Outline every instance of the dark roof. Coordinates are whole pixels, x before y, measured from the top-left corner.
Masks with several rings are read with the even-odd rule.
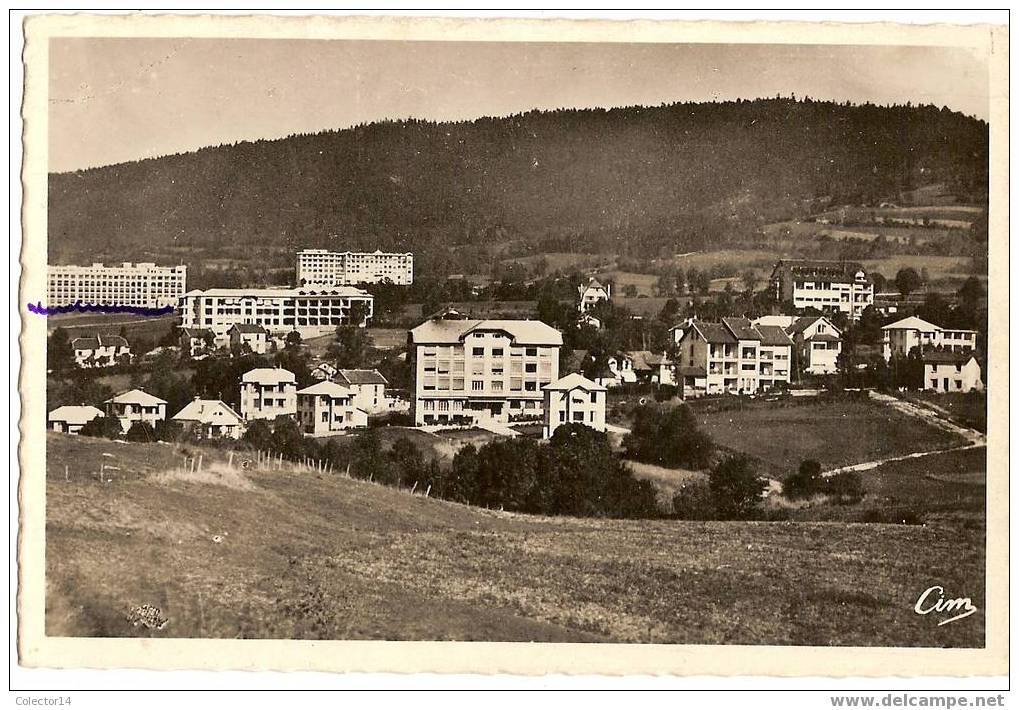
[[[236,323],[231,326],[231,330],[236,329],[239,333],[246,334],[254,334],[259,333],[264,334],[268,332],[261,325],[251,324],[244,324]]]
[[[203,338],[207,334],[215,335],[211,329],[201,328],[182,328],[182,332],[186,337],[193,338]]]
[[[923,354],[923,359],[924,363],[939,364],[956,364],[960,365],[965,364],[975,357],[974,351],[960,351],[932,350]]]
[[[792,346],[792,341],[781,326],[756,325],[756,330],[760,333],[762,345],[773,346]]]
[[[105,336],[97,334],[95,337],[80,337],[72,340],[72,348],[76,350],[95,350],[101,347],[128,347],[127,341],[123,338],[119,336]]]
[[[830,333],[816,333],[805,340],[812,342],[838,342],[840,338]]]
[[[775,278],[776,273],[784,269],[794,272],[800,277],[809,277],[813,276],[821,280],[839,279],[854,280],[856,272],[865,271],[860,263],[849,261],[826,260],[784,259],[777,262],[771,277]]]
[[[374,369],[370,370],[364,369],[340,369],[337,373],[336,377],[339,382],[350,385],[389,384],[383,375]]]
[[[706,371],[704,367],[696,366],[680,366],[678,369],[680,375],[684,377],[690,376],[697,377],[706,377]]]
[[[753,325],[749,319],[741,317],[731,317],[727,318],[722,318],[723,325],[737,338],[741,340],[761,340],[761,334]]]
[[[822,318],[822,316],[801,316],[794,321],[786,330],[787,333],[794,334],[802,332],[816,321]]]
[[[737,340],[727,328],[719,323],[710,323],[697,321],[692,325],[692,330],[699,332],[706,341],[710,343],[735,344]],[[685,332],[683,338],[688,337]]]

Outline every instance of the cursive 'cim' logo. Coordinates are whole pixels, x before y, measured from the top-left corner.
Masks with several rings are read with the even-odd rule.
[[[944,614],[956,613],[955,615],[940,621],[938,627],[971,615],[977,611],[970,598],[966,597],[945,600],[943,587],[935,585],[928,588],[920,595],[914,607],[915,614],[924,615],[933,613]]]

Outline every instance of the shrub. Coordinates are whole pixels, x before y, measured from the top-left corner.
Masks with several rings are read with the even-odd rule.
[[[784,479],[782,488],[784,496],[790,500],[810,497],[819,492],[822,483],[821,466],[816,460],[808,459],[801,462],[798,472],[790,475]]]
[[[158,420],[154,429],[156,439],[160,441],[180,441],[183,437],[183,426],[178,422],[170,420]]]
[[[124,435],[119,421],[116,417],[100,416],[91,420],[84,425],[79,432],[80,435],[113,439],[119,439]]]
[[[693,469],[703,469],[710,465],[714,446],[709,436],[698,429],[695,416],[686,405],[670,408],[648,407],[639,408],[636,412],[631,432],[624,438],[623,444],[628,457],[639,461],[667,467],[683,467]]]
[[[845,471],[826,477],[823,481],[822,492],[828,497],[830,501],[838,505],[851,505],[859,503],[864,498],[865,492],[861,477],[856,471]]]
[[[867,523],[879,523],[909,525],[924,525],[926,522],[926,512],[907,508],[890,508],[888,509],[868,509],[861,517],[861,521]]]
[[[757,475],[754,464],[749,457],[741,454],[728,457],[715,466],[709,474],[709,484],[715,509],[720,519],[749,519],[754,517],[767,487],[766,481]]]
[[[130,427],[125,437],[127,441],[136,442],[152,442],[157,440],[154,428],[146,422],[136,421]]]
[[[783,495],[790,500],[802,499],[817,495],[824,495],[833,503],[840,505],[850,505],[858,503],[862,500],[865,493],[861,477],[855,471],[845,471],[827,476],[821,475],[821,465],[817,462],[809,459],[802,462],[798,472],[787,477],[783,483]]]
[[[701,481],[694,481],[686,484],[672,497],[673,516],[685,520],[712,520],[717,517],[712,493],[708,483]]]

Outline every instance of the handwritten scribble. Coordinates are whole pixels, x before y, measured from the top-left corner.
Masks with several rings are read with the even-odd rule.
[[[45,316],[69,313],[98,313],[119,314],[123,313],[151,317],[166,315],[171,313],[176,309],[171,305],[156,308],[124,305],[89,304],[79,302],[70,305],[46,307],[40,303],[29,303],[27,307],[30,312]]]

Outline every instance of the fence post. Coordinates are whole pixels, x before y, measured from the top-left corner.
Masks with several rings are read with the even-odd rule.
[[[232,469],[233,467],[233,459],[234,453],[232,450],[229,452],[229,456],[228,467]]]
[[[416,489],[416,487],[418,483],[416,480],[413,485],[411,490],[411,494],[413,494]]]
[[[199,473],[201,472],[203,459],[203,455],[199,455],[198,460],[198,465],[197,469]]]
[[[69,482],[69,470],[67,465],[65,465],[65,481]]]
[[[424,494],[425,497],[428,497],[430,493],[431,485],[432,484],[429,484]]]

